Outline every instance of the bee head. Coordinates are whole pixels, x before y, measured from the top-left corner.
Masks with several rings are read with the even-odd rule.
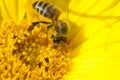
[[[67,38],[62,36],[58,36],[53,38],[53,42],[56,44],[63,44],[67,42]]]

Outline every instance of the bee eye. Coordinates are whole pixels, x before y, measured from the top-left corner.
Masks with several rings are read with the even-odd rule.
[[[59,44],[60,43],[60,39],[56,38],[55,39],[54,37],[53,42]]]
[[[53,42],[57,44],[64,43],[68,42],[67,41],[67,38],[62,36],[60,37],[54,37]]]

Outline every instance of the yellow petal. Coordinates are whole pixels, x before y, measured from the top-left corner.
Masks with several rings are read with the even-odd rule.
[[[120,35],[119,37],[120,32],[119,28],[120,24],[119,20],[120,12],[119,14],[120,9],[119,6],[120,8],[119,0],[91,0],[72,0],[69,4],[69,19],[71,27],[70,28],[69,37],[70,45],[72,49],[70,58],[71,58],[73,63],[71,70],[68,74],[64,76],[64,79],[69,80],[118,80],[120,79],[119,75],[120,71],[119,66],[120,68],[120,54],[119,56],[120,51],[119,49],[120,43],[119,45]],[[29,15],[27,16],[31,21],[35,19],[32,18],[36,16],[32,15],[34,14],[31,9],[33,7],[31,6],[32,2],[28,1],[28,5],[24,6],[26,2],[27,1],[14,0],[15,1],[1,0],[0,2],[0,6],[2,14],[3,19],[6,20],[12,20],[16,22],[18,22],[22,20],[25,14],[25,7],[27,10],[26,11]],[[3,35],[4,36],[8,38],[10,37],[10,39],[6,39],[8,45],[8,49],[11,49],[7,52],[11,54],[14,43],[15,42],[10,40],[13,39],[14,34],[11,33],[13,30],[13,32],[18,34],[23,41],[24,43],[24,38],[21,38],[21,35],[24,36],[24,33],[29,25],[27,23],[25,27],[24,25],[24,21],[20,26],[15,25],[7,26],[10,29],[6,32],[6,27],[2,26],[5,30],[3,28],[3,33],[8,35],[9,36]],[[61,1],[54,2],[60,7],[62,4],[63,0],[60,2]],[[33,61],[37,58],[35,57],[31,58],[32,56],[26,58],[29,60]],[[18,62],[19,66],[20,64],[21,66],[21,61],[16,58],[15,57],[15,61],[12,62]],[[17,27],[18,32],[12,28],[11,30],[10,28],[14,26],[18,26]],[[34,41],[32,43],[36,42],[35,41],[33,36],[30,40]],[[43,36],[39,36],[37,40],[42,39]],[[39,73],[37,69],[36,68],[35,73],[38,74]],[[28,75],[29,77],[29,74],[32,74],[34,79],[35,74],[29,73]],[[10,56],[6,56],[9,57],[12,61],[13,57]],[[54,53],[49,50],[51,54],[49,54],[50,56]],[[45,57],[48,56],[48,52],[49,51],[44,52],[47,54]],[[2,76],[9,74],[10,73],[4,73],[6,74],[2,74]],[[2,61],[6,63],[5,64],[10,62],[8,59],[8,62],[4,61]],[[60,63],[63,67],[64,63],[61,62]],[[29,70],[29,66],[27,66],[26,70]],[[6,44],[5,40],[3,38],[3,42]],[[27,73],[27,71],[24,72],[24,70],[20,69],[25,73]],[[39,32],[36,34],[34,35],[38,36]],[[30,47],[30,50],[32,50],[32,47]],[[40,50],[44,50],[42,47]],[[3,52],[2,56],[3,58],[4,54]],[[22,68],[25,68],[23,64]],[[10,68],[8,64],[8,69]],[[64,6],[61,8],[64,9]],[[31,13],[28,11],[31,10]],[[27,53],[23,52],[24,53],[23,55]],[[68,60],[67,64],[70,61]],[[19,76],[16,73],[17,77]],[[31,44],[30,42],[30,46],[32,46]],[[28,49],[29,51],[29,47],[27,47]],[[19,69],[18,67],[15,69]],[[8,34],[8,33],[10,33],[12,34]],[[39,47],[41,47],[40,44]],[[61,57],[64,58],[64,56]],[[35,54],[30,54],[33,55]],[[57,60],[56,63],[58,62]]]
[[[25,14],[25,5],[27,1],[28,0],[11,0],[13,1],[9,0],[0,0],[0,4],[1,10],[2,13],[1,13],[4,20],[6,21],[11,20],[17,23],[18,23],[24,18]]]
[[[73,67],[69,75],[65,76],[66,80],[118,80],[120,79],[119,75],[120,71],[119,66],[120,68],[120,62],[119,64],[120,58],[119,59],[120,55],[119,56],[120,50],[119,51],[120,41],[120,27],[119,29],[120,24],[119,20],[120,14],[119,12],[120,8],[119,9],[120,5],[119,0],[88,0],[81,0],[83,1],[76,0],[72,0],[69,7],[70,9],[70,20],[74,23],[76,23],[78,27],[81,27],[80,30],[84,34],[78,33],[79,36],[76,36],[74,40],[73,44],[79,42],[80,40],[81,44],[73,50],[71,54],[76,54],[77,56],[72,57],[73,63]],[[84,35],[82,36],[81,37],[80,35]]]

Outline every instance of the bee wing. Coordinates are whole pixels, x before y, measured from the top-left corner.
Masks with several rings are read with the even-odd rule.
[[[59,16],[59,20],[63,20],[64,22],[68,23],[69,27],[68,25],[68,32],[71,26],[69,24],[69,4],[71,0],[43,0],[54,5],[61,11],[61,15]]]
[[[66,7],[67,8],[70,1],[71,0],[44,0],[46,1],[50,3],[51,3],[64,11],[65,11]]]
[[[64,12],[64,15],[63,16],[67,18],[69,17],[69,13],[68,15],[69,11],[69,8],[68,10],[69,4],[71,0],[43,0],[49,3],[51,3],[61,10],[63,14]]]

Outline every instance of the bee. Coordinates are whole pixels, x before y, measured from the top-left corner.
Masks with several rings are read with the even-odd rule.
[[[47,29],[48,29],[54,26],[54,28],[57,34],[56,35],[52,35],[51,38],[52,38],[54,43],[57,44],[62,44],[67,42],[67,38],[66,35],[68,31],[68,27],[67,23],[62,20],[58,20],[58,19],[60,15],[60,10],[55,6],[49,3],[42,1],[41,2],[37,1],[38,2],[34,2],[32,5],[35,10],[43,16],[50,19],[52,22],[40,21],[39,22],[39,23],[48,24]],[[31,27],[30,29],[32,29]]]
[[[60,11],[53,5],[49,3],[41,1],[42,2],[36,1],[38,2],[34,2],[32,5],[35,10],[38,10],[36,11],[45,17],[50,19],[57,20],[60,14]]]

